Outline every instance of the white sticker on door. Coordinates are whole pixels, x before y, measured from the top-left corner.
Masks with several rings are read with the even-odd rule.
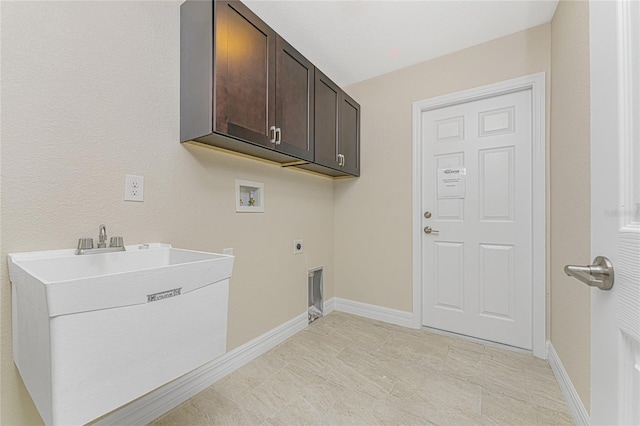
[[[466,168],[462,167],[457,168],[446,168],[437,170],[437,178],[438,186],[437,191],[439,199],[460,199],[465,198],[466,186]]]

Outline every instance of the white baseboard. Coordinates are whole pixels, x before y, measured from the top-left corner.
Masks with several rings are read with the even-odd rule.
[[[325,310],[328,303],[331,303],[332,310],[334,310],[361,316],[372,319],[410,328],[413,327],[413,313],[370,304],[334,297],[325,303]]]
[[[572,383],[570,378],[552,344],[549,341],[548,346],[548,361],[554,374],[563,395],[574,420],[577,425],[590,425],[590,417],[583,404],[581,399]]]
[[[95,424],[100,426],[109,425],[144,425],[159,417],[208,387],[214,383],[277,345],[308,326],[308,314],[305,312],[268,332],[210,362],[127,405],[103,418]]]

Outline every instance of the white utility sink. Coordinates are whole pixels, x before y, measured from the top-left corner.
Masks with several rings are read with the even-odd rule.
[[[45,423],[70,425],[87,423],[198,367],[224,353],[226,349],[228,287],[234,261],[233,256],[172,248],[169,244],[127,245],[126,251],[100,254],[75,255],[75,250],[63,250],[8,254],[9,272],[12,285],[14,359],[27,388]]]

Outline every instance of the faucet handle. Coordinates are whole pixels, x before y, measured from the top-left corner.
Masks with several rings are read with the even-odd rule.
[[[80,238],[78,241],[78,246],[76,252],[77,254],[82,252],[83,250],[92,249],[94,248],[93,239],[94,238]]]
[[[117,237],[111,237],[109,247],[124,247],[123,237],[119,236],[115,236]]]

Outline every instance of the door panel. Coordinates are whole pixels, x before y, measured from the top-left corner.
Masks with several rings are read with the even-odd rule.
[[[215,131],[235,136],[251,142],[270,147],[269,127],[275,122],[275,109],[273,92],[275,88],[275,32],[270,28],[241,3],[232,1],[219,1],[215,3],[216,59],[216,96]]]
[[[514,107],[505,108],[489,111],[484,111],[479,113],[479,136],[481,137],[494,136],[500,134],[513,133],[515,127],[514,116],[515,111]]]
[[[338,151],[338,120],[340,89],[320,71],[316,68],[315,73],[315,101],[316,105],[315,110],[315,163],[325,166],[337,169],[339,168],[337,159]]]
[[[640,183],[640,121],[640,25],[640,2],[590,2],[590,48],[591,132],[590,136],[591,160],[591,257],[606,256],[614,266],[614,286],[606,292],[592,287],[591,297],[591,425],[640,424],[640,315]]]
[[[531,89],[423,112],[422,121],[423,167],[423,211],[433,211],[433,216],[422,223],[438,231],[423,235],[423,270],[435,273],[424,273],[423,292],[423,325],[528,349],[532,348],[532,198],[531,172],[532,158]],[[466,189],[460,198],[440,198],[438,194],[438,169],[463,167],[466,171]]]
[[[487,221],[506,220],[511,221],[515,220],[515,181],[514,146],[509,147],[486,150],[479,151],[479,204],[478,208],[480,221]]]
[[[450,142],[464,140],[464,116],[459,116],[437,121],[434,123],[435,129],[435,142]]]
[[[515,248],[511,245],[485,244],[480,244],[479,277],[479,314],[484,316],[491,317],[501,320],[508,320],[513,321],[514,303],[514,295],[515,267],[514,263],[515,255]]]
[[[437,242],[435,245],[434,261],[435,281],[437,283],[435,300],[438,307],[462,311],[464,308],[463,298],[464,294],[464,244],[459,242]]]
[[[453,221],[460,222],[464,220],[464,199],[435,199],[435,220],[442,221]],[[464,152],[455,152],[453,153],[436,156],[435,160],[436,170],[440,169],[464,166]]]
[[[359,152],[360,134],[360,107],[356,102],[343,92],[341,95],[341,102],[339,127],[340,131],[339,136],[339,153],[343,155],[343,164],[340,169],[355,176],[360,176]]]
[[[314,150],[313,135],[314,91],[314,66],[282,38],[277,36],[276,102],[276,127],[281,129],[281,142],[276,149],[309,161],[313,161]]]

